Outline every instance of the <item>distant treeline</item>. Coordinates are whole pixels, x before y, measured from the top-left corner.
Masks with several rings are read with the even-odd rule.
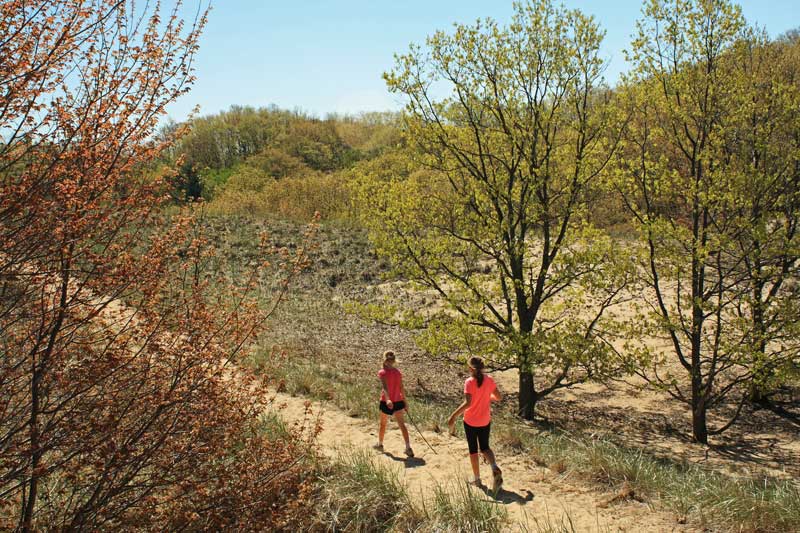
[[[192,120],[188,133],[166,155],[169,160],[179,163],[175,184],[175,198],[180,201],[204,199],[212,202],[213,207],[229,212],[246,211],[266,214],[276,207],[270,199],[279,195],[278,188],[297,189],[297,182],[277,184],[278,180],[302,180],[305,185],[326,183],[329,187],[337,181],[328,175],[352,168],[359,161],[370,160],[401,144],[400,114],[390,112],[375,112],[352,115],[331,114],[322,119],[297,111],[282,110],[276,107],[259,108],[235,106],[226,111]],[[283,210],[276,215],[292,216],[298,209]],[[166,127],[165,134],[177,128],[176,123]]]
[[[261,108],[234,105],[229,110],[191,120],[187,134],[164,155],[169,162],[178,164],[174,187],[175,200],[181,202],[203,198],[210,203],[211,209],[221,213],[246,213],[307,221],[319,210],[323,219],[356,221],[354,201],[358,194],[352,186],[354,180],[361,178],[402,178],[426,166],[424,159],[404,135],[404,112],[369,112],[352,115],[331,113],[322,118],[297,110],[287,110],[272,106]],[[589,217],[597,226],[629,232],[628,214],[619,195],[603,186],[597,186],[585,191],[592,199]],[[797,53],[800,30],[792,30],[772,40],[769,45],[778,55],[791,56]],[[598,86],[595,90],[615,96],[632,91],[628,83],[612,88]],[[173,133],[179,125],[172,122],[162,130],[164,137]],[[606,131],[611,143],[615,132]]]

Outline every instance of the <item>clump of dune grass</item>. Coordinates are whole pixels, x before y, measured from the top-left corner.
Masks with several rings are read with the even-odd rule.
[[[578,530],[572,517],[568,512],[564,512],[559,515],[555,516],[546,508],[544,516],[531,516],[526,514],[525,520],[519,524],[519,530],[523,533],[577,533],[584,530]],[[595,524],[591,530],[600,533],[610,533],[610,528],[606,525],[601,525],[598,517]]]
[[[364,451],[351,451],[341,455],[320,478],[321,489],[319,503],[316,507],[315,517],[320,526],[329,531],[354,531],[358,532],[389,531],[413,528],[423,520],[410,501],[406,488],[399,479],[396,472],[378,463],[374,456]]]
[[[454,481],[444,486],[436,486],[432,497],[423,504],[426,526],[435,531],[483,532],[490,533],[502,531],[508,520],[507,513],[500,503],[489,499],[484,493],[473,490],[464,482]]]
[[[285,439],[291,437],[291,431],[287,426],[283,418],[276,412],[268,411],[261,416],[259,420],[259,425],[258,429],[268,436],[272,439]]]
[[[577,533],[574,523],[570,515],[566,514],[561,516],[557,519],[552,517],[548,511],[544,516],[539,516],[527,517],[526,521],[520,524],[520,530],[525,533]]]
[[[401,481],[396,470],[380,463],[375,456],[365,451],[351,450],[341,453],[337,459],[325,467],[320,479],[320,491],[314,515],[315,526],[330,531],[381,532],[386,531],[447,531],[495,533],[501,531],[506,521],[506,513],[502,508],[482,495],[471,491],[466,485],[454,482],[444,487],[436,486],[430,496],[417,504],[410,498],[407,487]]]
[[[540,465],[561,465],[563,471],[617,489],[625,485],[625,497],[656,503],[682,517],[688,517],[703,526],[732,531],[773,532],[800,531],[800,489],[794,481],[763,478],[735,478],[698,466],[655,457],[641,450],[628,448],[607,440],[582,439],[556,432],[537,433],[525,431],[522,436],[523,445]]]

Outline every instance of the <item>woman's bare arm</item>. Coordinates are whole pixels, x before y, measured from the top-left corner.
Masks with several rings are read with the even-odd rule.
[[[392,401],[389,395],[388,388],[386,382],[385,377],[381,376],[379,378],[381,382],[381,386],[382,394],[385,396],[387,405],[391,408]]]
[[[452,413],[448,420],[448,425],[450,428],[451,435],[454,431],[454,426],[456,418],[464,412],[470,406],[472,394],[465,394],[464,399],[457,409]]]
[[[499,388],[496,386],[494,391],[493,391],[491,395],[491,399],[494,401],[501,401],[503,396]]]

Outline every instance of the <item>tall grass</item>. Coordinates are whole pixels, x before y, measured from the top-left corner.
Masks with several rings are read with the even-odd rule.
[[[451,531],[495,533],[501,531],[506,519],[505,510],[473,493],[465,484],[453,483],[454,489],[450,487],[435,487],[432,499],[418,502],[412,500],[405,485],[401,482],[396,471],[380,463],[373,454],[363,451],[344,451],[320,478],[321,488],[314,516],[317,525],[329,531],[377,532],[390,531]]]
[[[543,516],[537,516],[530,518],[525,522],[520,524],[520,530],[525,533],[578,533],[572,518],[568,515],[562,515],[557,519],[553,517],[548,512]],[[600,532],[601,528],[598,526],[596,531]]]
[[[532,516],[526,515],[526,519],[518,525],[520,533],[578,533],[587,529],[579,530],[571,516],[566,512],[555,516],[550,514],[550,512],[546,507],[544,516]],[[611,528],[607,525],[601,525],[598,517],[592,531],[599,533],[611,533]]]
[[[317,521],[329,531],[355,531],[359,532],[388,531],[399,529],[416,529],[421,521],[421,517],[414,508],[405,487],[400,481],[397,473],[379,464],[374,456],[363,451],[355,451],[343,454],[321,477],[322,489],[315,515]]]
[[[501,531],[508,518],[505,509],[497,502],[487,500],[485,494],[473,490],[466,484],[462,482],[452,482],[448,485],[435,487],[432,502],[424,504],[424,508],[427,524],[433,527],[434,531],[452,531],[480,533],[485,532],[489,533]]]
[[[701,525],[732,531],[748,531],[773,532],[800,531],[800,489],[794,482],[787,480],[735,478],[697,466],[654,457],[640,450],[631,449],[606,440],[582,440],[560,433],[536,433],[525,431],[521,433],[522,447],[533,455],[539,464],[564,469],[596,482],[618,488],[624,484],[627,488],[627,496],[654,502],[683,516],[692,518]]]
[[[500,418],[493,422],[493,431],[497,445],[507,452],[531,454],[538,464],[563,474],[571,474],[612,489],[627,488],[623,498],[634,498],[653,503],[689,519],[704,527],[733,531],[772,532],[800,531],[800,489],[795,482],[788,480],[735,478],[698,466],[655,457],[641,450],[626,447],[608,440],[589,439],[554,430],[536,430],[522,426],[516,420]],[[295,360],[273,367],[271,371],[284,380],[287,392],[331,402],[355,416],[364,417],[374,416],[376,408],[373,388],[367,387],[336,371],[311,361]],[[413,418],[422,429],[438,429],[452,407],[414,401],[409,403]],[[570,531],[570,524],[547,521],[534,526],[544,531]],[[448,514],[446,500],[441,501],[439,516]]]
[[[278,413],[272,411],[268,411],[261,416],[258,429],[272,439],[284,439],[288,438],[293,434],[287,426],[285,422]]]

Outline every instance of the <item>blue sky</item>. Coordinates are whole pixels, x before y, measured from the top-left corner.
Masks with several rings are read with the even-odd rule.
[[[439,29],[449,29],[454,22],[469,23],[480,17],[488,16],[506,22],[512,11],[510,0],[215,0],[197,58],[195,88],[169,109],[173,119],[183,120],[195,105],[199,105],[201,114],[215,113],[234,105],[266,106],[272,104],[291,109],[297,108],[322,116],[328,112],[355,112],[373,110],[399,109],[400,101],[386,90],[381,74],[393,66],[393,53],[405,52],[411,42],[422,43],[426,36]],[[609,63],[606,78],[612,84],[626,67],[622,52],[629,44],[641,7],[640,0],[564,0],[565,5],[594,15],[606,31],[603,53]],[[766,27],[773,36],[800,25],[798,0],[746,0],[741,3],[744,15],[750,21]],[[186,0],[193,9],[199,0]]]

